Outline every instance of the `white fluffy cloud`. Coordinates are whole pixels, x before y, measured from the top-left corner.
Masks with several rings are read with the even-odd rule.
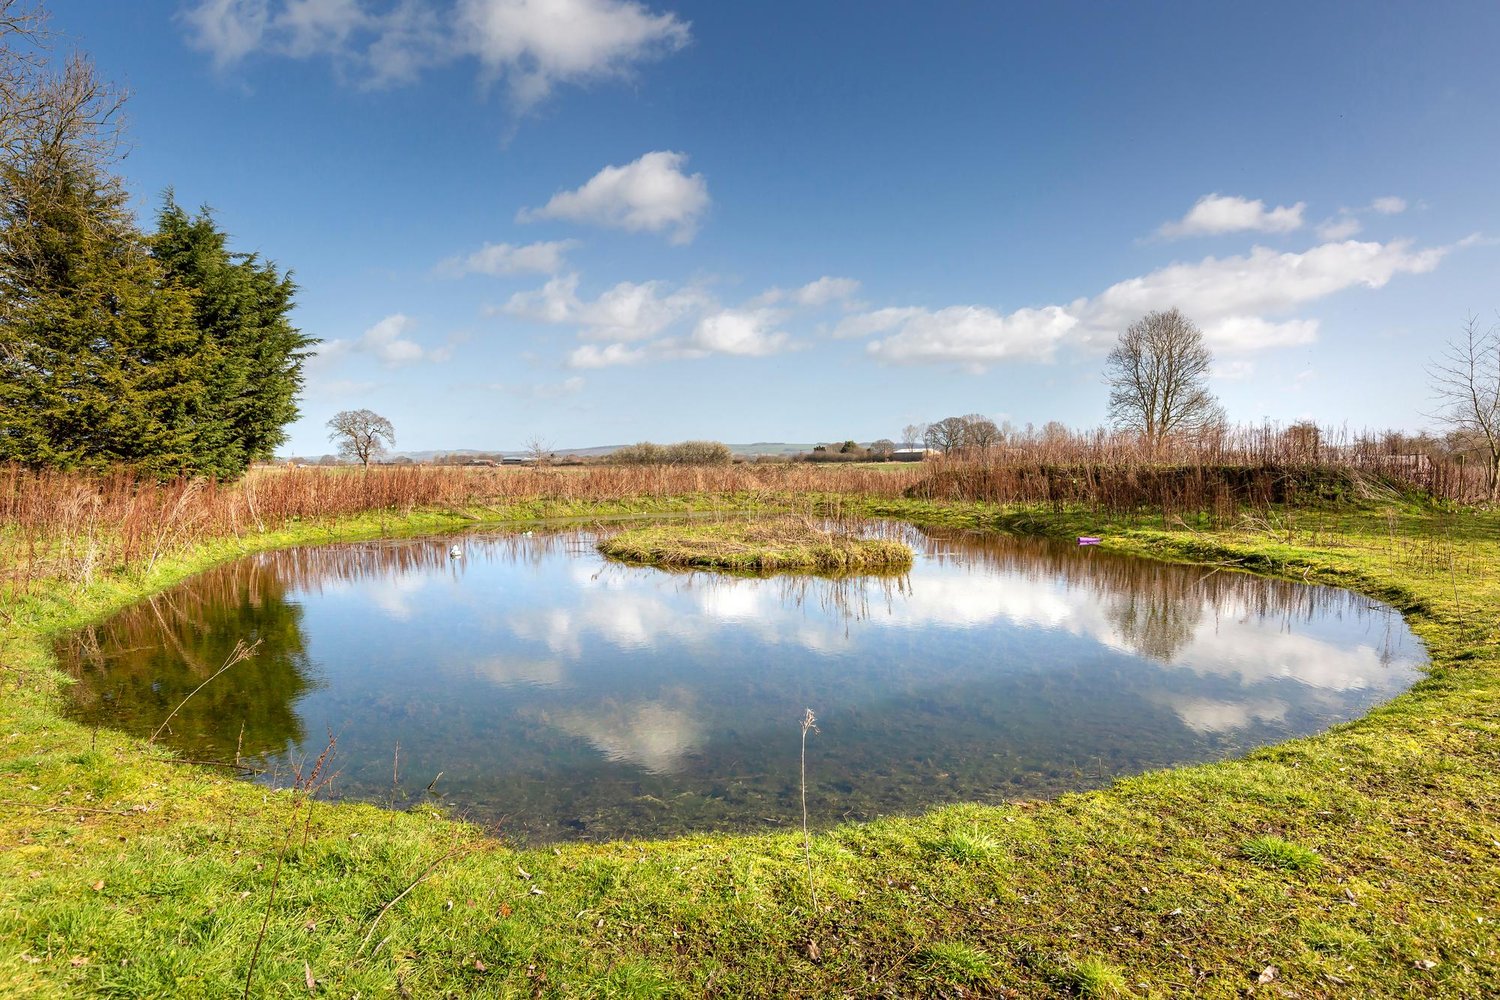
[[[1320,238],[1333,241],[1348,239],[1359,233],[1364,227],[1358,217],[1365,214],[1392,215],[1403,213],[1408,206],[1404,198],[1393,196],[1377,197],[1367,206],[1357,209],[1341,208],[1337,216],[1326,220],[1320,224],[1317,231]]]
[[[1244,353],[1266,349],[1304,345],[1314,342],[1317,338],[1319,327],[1318,320],[1301,319],[1273,322],[1257,316],[1225,316],[1202,325],[1205,343],[1213,350],[1228,353]]]
[[[184,9],[180,16],[189,33],[189,41],[194,47],[209,53],[217,67],[222,68],[238,61],[262,46],[271,20],[267,0],[200,0],[197,4]]]
[[[652,151],[625,165],[605,167],[578,189],[560,192],[539,208],[521,210],[517,222],[557,219],[635,231],[661,232],[670,230],[671,243],[682,244],[692,241],[702,216],[711,203],[703,174],[686,175],[681,168],[688,158],[682,152]]]
[[[1021,309],[1006,315],[982,306],[953,306],[937,310],[885,310],[880,322],[883,329],[896,329],[892,336],[871,342],[866,349],[875,358],[898,364],[957,362],[976,369],[1005,359],[1048,360],[1061,341],[1079,322],[1062,307],[1050,306],[1040,309]]]
[[[465,256],[455,256],[442,261],[435,270],[442,276],[455,278],[470,274],[504,276],[527,272],[547,274],[556,274],[566,266],[566,252],[579,245],[573,239],[533,243],[519,246],[506,243],[496,244],[485,243],[479,250]]]
[[[355,32],[369,26],[370,19],[357,0],[286,0],[280,12],[270,24],[273,30],[284,35],[284,47],[287,55],[300,58],[343,49]],[[263,10],[269,5],[261,2]]]
[[[605,345],[589,344],[580,346],[569,353],[567,360],[568,367],[588,369],[610,367],[637,363],[646,360],[649,355],[644,347],[631,347],[623,342]]]
[[[1344,214],[1335,218],[1329,219],[1319,224],[1317,230],[1318,236],[1322,239],[1330,241],[1341,241],[1357,235],[1362,229],[1362,223],[1352,215]]]
[[[1268,209],[1263,201],[1213,193],[1200,198],[1182,220],[1164,224],[1158,231],[1160,235],[1170,238],[1209,235],[1246,231],[1281,233],[1293,231],[1302,227],[1305,202]]]
[[[555,83],[624,74],[637,61],[670,53],[688,44],[689,26],[670,13],[655,14],[634,0],[460,0],[459,27],[469,52],[478,58],[489,73],[507,78],[519,103],[531,104],[548,95]]]
[[[789,335],[776,329],[781,314],[771,308],[754,309],[724,309],[702,318],[695,328],[688,342],[689,349],[739,356],[761,357],[781,352],[789,345]]]
[[[1398,274],[1421,274],[1435,269],[1448,248],[1413,249],[1408,241],[1376,242],[1345,242],[1322,244],[1300,253],[1256,247],[1247,255],[1205,259],[1196,263],[1177,263],[1113,285],[1097,296],[1071,307],[1088,328],[1111,336],[1149,310],[1177,307],[1206,329],[1229,318],[1281,314],[1352,287],[1381,288]]]
[[[674,324],[711,303],[710,296],[696,288],[669,290],[664,282],[652,281],[642,283],[622,282],[603,292],[597,299],[586,301],[578,297],[579,274],[573,273],[550,280],[543,288],[513,295],[501,311],[509,315],[544,323],[577,325],[583,339],[622,342],[642,341],[657,336]]]
[[[981,306],[955,306],[934,310],[912,307],[888,308],[850,315],[836,326],[835,336],[864,337],[892,334],[867,346],[871,355],[892,364],[953,363],[975,368],[1010,359],[1048,360],[1063,342],[1091,351],[1104,348],[1130,323],[1148,311],[1177,307],[1199,324],[1213,350],[1234,353],[1305,344],[1317,339],[1317,321],[1285,317],[1294,310],[1355,286],[1378,290],[1399,274],[1422,274],[1433,270],[1452,247],[1416,249],[1407,241],[1377,242],[1346,241],[1321,244],[1299,254],[1258,247],[1243,255],[1174,264],[1112,285],[1098,295],[1068,304],[1001,313]]]
[[[353,339],[334,339],[321,345],[314,359],[317,368],[326,368],[334,362],[353,353],[371,354],[386,368],[398,368],[421,362],[439,362],[448,360],[452,354],[452,343],[434,348],[427,348],[405,336],[416,323],[405,314],[397,313],[383,318],[365,330],[360,337]]]
[[[516,294],[491,312],[552,325],[574,325],[583,343],[567,353],[568,367],[590,369],[675,358],[700,358],[712,355],[766,358],[798,347],[783,325],[801,307],[811,309],[854,292],[858,284],[849,279],[818,279],[789,294],[773,289],[736,306],[725,306],[703,287],[676,288],[659,281],[617,283],[592,300],[579,297],[580,275],[572,273],[551,279],[541,288]],[[788,299],[787,306],[772,306],[777,299]]]
[[[191,46],[208,53],[221,70],[257,52],[293,58],[329,57],[341,73],[372,87],[414,82],[425,69],[472,57],[488,78],[505,80],[514,104],[523,111],[547,96],[559,84],[627,75],[637,63],[675,52],[690,42],[690,26],[670,13],[655,13],[635,0],[381,0],[190,0],[180,15]]]
[[[445,361],[452,355],[449,347],[426,348],[405,336],[415,323],[407,316],[399,313],[384,318],[366,330],[357,343],[356,349],[371,353],[386,367],[400,367],[424,361]]]
[[[850,278],[823,276],[798,288],[790,290],[774,286],[767,289],[749,301],[746,305],[751,308],[780,304],[817,309],[836,303],[842,303],[846,309],[854,308],[855,304],[851,300],[861,287],[860,282]]]
[[[849,299],[859,291],[860,282],[855,279],[825,276],[801,287],[791,294],[791,299],[798,304],[814,308]]]

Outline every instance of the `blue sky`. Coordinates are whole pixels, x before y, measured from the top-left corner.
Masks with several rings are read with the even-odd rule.
[[[1203,327],[1217,359],[1214,385],[1232,418],[1415,428],[1431,422],[1424,365],[1471,313],[1488,321],[1500,306],[1500,189],[1492,181],[1500,145],[1500,7],[1490,4],[713,3],[556,0],[72,0],[52,3],[54,26],[132,91],[126,180],[146,214],[169,184],[186,205],[210,204],[240,249],[259,251],[297,274],[299,326],[321,339],[288,451],[327,452],[325,421],[338,409],[370,407],[394,421],[400,449],[518,448],[535,436],[560,447],[704,437],[735,441],[896,437],[904,424],[974,411],[1018,423],[1096,425],[1105,419],[1102,355],[1132,318],[1176,305]]]

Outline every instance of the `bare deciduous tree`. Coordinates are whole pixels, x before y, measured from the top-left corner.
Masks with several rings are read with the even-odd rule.
[[[981,414],[974,413],[969,415],[948,417],[926,426],[922,440],[927,448],[955,457],[988,458],[992,449],[1005,439],[1005,432],[991,419]]]
[[[0,156],[17,173],[35,173],[37,161],[52,162],[63,148],[101,169],[117,159],[123,123],[121,114],[127,95],[123,90],[101,79],[88,58],[76,52],[65,60],[60,73],[49,69],[47,51],[52,38],[46,27],[46,15],[40,3],[29,0],[0,0]]]
[[[1118,427],[1139,432],[1150,447],[1156,449],[1173,434],[1216,426],[1224,422],[1224,411],[1206,385],[1212,358],[1198,327],[1174,308],[1166,311],[1153,311],[1128,327],[1106,360],[1106,381],[1110,387],[1109,408],[1110,420]]]
[[[549,464],[554,456],[551,443],[539,435],[532,435],[525,444],[525,452],[532,462],[539,465]]]
[[[1487,465],[1486,485],[1491,500],[1500,499],[1500,333],[1495,326],[1481,331],[1476,317],[1470,317],[1459,336],[1447,344],[1442,354],[1429,368],[1434,394],[1441,407],[1437,415],[1454,433],[1485,454]]]
[[[926,448],[946,454],[955,454],[962,450],[965,444],[966,422],[963,417],[946,417],[928,425],[923,436],[923,442]]]
[[[966,450],[983,459],[988,459],[992,450],[1004,440],[1004,434],[993,420],[981,414],[969,414],[961,418],[964,422],[963,446]]]
[[[45,39],[45,27],[42,12],[34,4],[11,0],[0,0],[0,149],[8,159],[13,159],[22,147],[21,136],[33,130],[41,112],[39,85],[45,66],[42,47]]]
[[[901,444],[903,448],[915,448],[922,444],[925,438],[927,430],[927,425],[922,423],[910,423],[901,430]]]
[[[49,245],[45,235],[61,224],[52,214],[82,194],[97,209],[68,220],[82,232],[98,239],[128,216],[123,189],[108,167],[119,158],[125,93],[100,77],[85,55],[73,54],[57,72],[47,65],[45,19],[39,4],[15,0],[0,0],[0,235],[0,310],[7,311],[24,302],[27,281],[56,267],[57,248]]]
[[[340,456],[349,460],[356,460],[366,467],[372,459],[384,454],[389,446],[395,444],[394,428],[388,419],[368,409],[350,411],[340,411],[327,424],[331,431],[328,439],[337,444]]]

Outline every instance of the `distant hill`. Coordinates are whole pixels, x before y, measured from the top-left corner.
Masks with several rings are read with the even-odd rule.
[[[471,456],[476,455],[497,456],[524,456],[530,453],[525,449],[489,449],[456,448],[413,451],[397,451],[385,456],[386,460],[394,458],[406,458],[419,463],[430,462],[439,455]],[[814,447],[814,443],[753,442],[743,444],[727,443],[733,454],[749,457],[761,455],[786,456],[809,452]],[[595,457],[611,453],[624,445],[616,444],[575,448],[556,448],[552,453],[559,456]],[[275,461],[282,463],[289,461],[304,463],[315,463],[320,456],[295,456],[290,458],[278,457]]]

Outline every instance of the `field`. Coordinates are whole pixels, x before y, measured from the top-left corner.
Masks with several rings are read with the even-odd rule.
[[[8,996],[913,996],[1492,996],[1500,960],[1500,515],[1421,501],[1386,482],[1343,476],[1293,480],[1300,493],[1287,503],[1285,475],[1236,484],[1207,470],[1142,486],[1158,503],[1130,502],[1119,475],[1050,499],[1005,492],[1059,488],[1040,473],[781,467],[712,468],[261,473],[239,486],[155,485],[0,471],[0,542],[6,555],[0,618],[0,992]],[[991,530],[1098,535],[1118,551],[1347,586],[1400,608],[1433,656],[1430,678],[1365,719],[1236,760],[1126,779],[1103,791],[995,808],[960,806],[817,834],[696,838],[518,852],[427,806],[403,813],[317,801],[325,773],[310,762],[299,787],[275,793],[175,759],[160,747],[63,721],[49,639],[231,556],[270,546],[542,518],[713,509],[840,517],[861,514]],[[809,745],[808,781],[817,781],[816,739]]]

